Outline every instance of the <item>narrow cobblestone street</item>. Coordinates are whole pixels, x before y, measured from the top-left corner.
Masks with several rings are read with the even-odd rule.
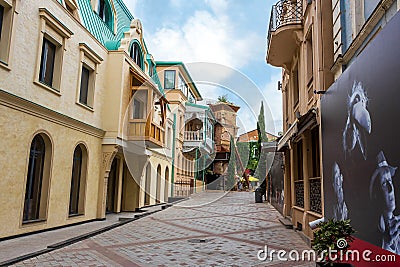
[[[285,228],[278,220],[281,216],[272,206],[266,203],[254,203],[254,193],[244,192],[224,194],[207,192],[199,194],[170,208],[135,221],[85,240],[63,248],[16,264],[15,266],[316,266],[311,262],[297,262],[259,261],[256,253],[267,245],[269,249],[299,250],[309,249],[296,232]]]

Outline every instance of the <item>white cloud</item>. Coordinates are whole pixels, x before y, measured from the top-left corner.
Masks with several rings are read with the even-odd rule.
[[[210,6],[213,11],[215,14],[219,14],[225,12],[228,6],[228,4],[227,0],[205,0],[205,3]]]
[[[282,98],[282,92],[277,89],[278,84],[277,84],[281,79],[281,75],[279,72],[278,74],[271,76],[270,80],[263,89],[263,93],[266,97],[267,102],[268,106],[271,111],[273,120],[275,125],[275,133],[277,133],[282,130],[283,115]],[[267,132],[268,130],[268,125],[266,125],[267,127]],[[266,106],[265,104],[265,108],[266,110]]]
[[[215,16],[209,12],[203,10],[201,11],[196,11],[181,27],[177,26],[162,27],[154,33],[145,33],[146,41],[150,51],[156,60],[161,60],[191,62],[213,62],[229,66],[235,68],[239,68],[245,65],[253,55],[257,54],[252,44],[257,43],[260,37],[253,33],[247,33],[239,32],[235,29],[235,25],[230,20],[228,16],[222,15]]]

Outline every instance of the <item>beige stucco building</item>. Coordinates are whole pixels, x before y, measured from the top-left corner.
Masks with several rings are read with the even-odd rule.
[[[170,109],[169,118],[173,122],[174,128],[167,128],[167,131],[172,133],[174,141],[166,145],[172,150],[173,163],[171,180],[173,189],[171,191],[173,197],[185,197],[197,191],[204,190],[204,179],[201,179],[199,174],[202,170],[203,154],[211,154],[214,149],[212,142],[213,123],[207,117],[207,113],[208,107],[195,104],[203,99],[201,96],[185,65],[181,62],[156,62],[158,74],[163,85]]]
[[[320,95],[333,83],[333,76],[330,70],[333,63],[332,9],[330,1],[320,1],[296,0],[292,1],[279,1],[273,6],[271,14],[267,42],[267,62],[273,66],[282,67],[282,81],[278,89],[282,90],[283,104],[283,125],[284,133],[278,143],[278,151],[284,151],[285,164],[284,173],[284,215],[288,217],[296,228],[302,232],[307,239],[312,238],[312,231],[309,226],[309,222],[322,217],[323,212],[322,171],[320,125]]]
[[[2,157],[0,164],[2,171],[0,202],[5,212],[0,213],[0,239],[67,225],[105,218],[106,212],[133,211],[137,208],[166,201],[171,194],[170,179],[172,171],[172,149],[173,135],[167,131],[173,127],[164,92],[157,75],[155,61],[146,49],[141,22],[134,18],[121,1],[103,0],[28,1],[10,0],[0,0],[1,22],[0,59],[0,119]]]

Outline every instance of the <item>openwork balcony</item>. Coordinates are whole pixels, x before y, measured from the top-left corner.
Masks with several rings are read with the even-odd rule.
[[[267,41],[267,54],[266,59],[269,64],[279,67],[285,67],[289,65],[296,50],[298,43],[295,33],[301,31],[303,26],[302,0],[281,0],[273,6],[271,12]]]

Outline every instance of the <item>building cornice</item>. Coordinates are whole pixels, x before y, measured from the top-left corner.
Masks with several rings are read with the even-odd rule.
[[[9,108],[34,116],[69,128],[75,130],[85,133],[98,138],[103,138],[105,134],[105,131],[96,127],[90,125],[48,108],[5,91],[0,88],[0,104]]]

